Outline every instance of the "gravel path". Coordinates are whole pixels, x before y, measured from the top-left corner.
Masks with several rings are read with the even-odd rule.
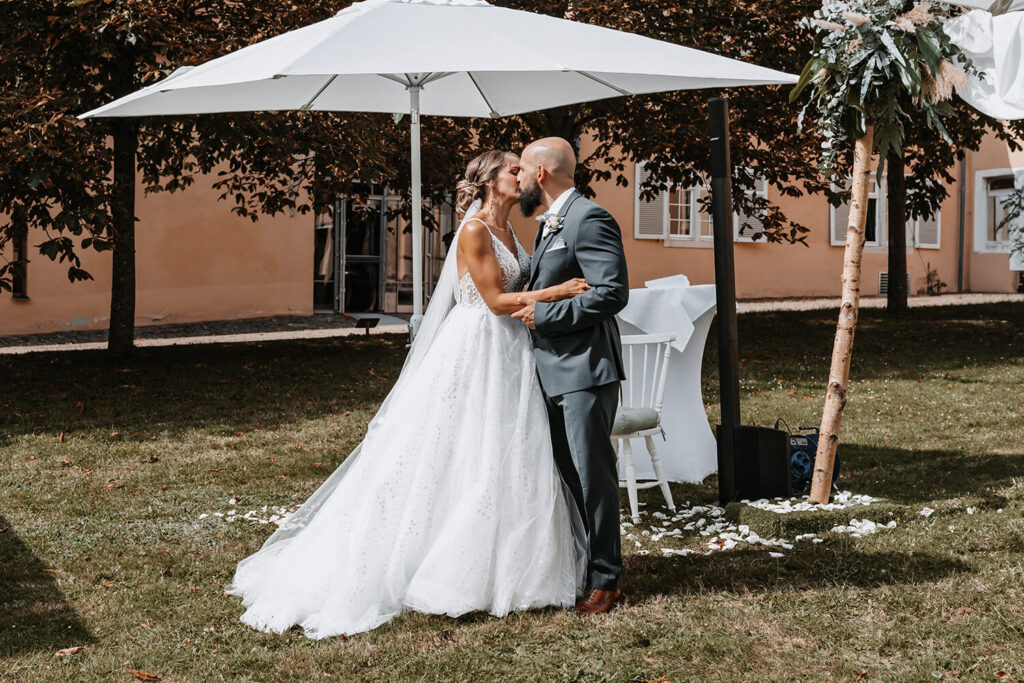
[[[1006,302],[1024,302],[1024,294],[1008,293],[962,293],[960,294],[944,294],[936,296],[913,296],[908,298],[909,307],[949,306]],[[738,313],[770,311],[839,309],[841,302],[839,297],[834,298],[766,299],[743,301],[738,302]],[[887,302],[886,297],[873,296],[860,298],[860,308],[885,308]]]
[[[317,314],[312,316],[288,316],[147,326],[136,329],[136,345],[140,347],[243,342],[334,337],[366,333],[357,323],[358,317],[379,317],[379,325],[370,330],[371,334],[407,334],[407,315],[366,315],[353,318],[335,314]],[[82,330],[29,335],[0,336],[0,354],[16,354],[45,351],[93,350],[106,348],[107,330]],[[839,309],[840,298],[804,298],[742,301],[738,303],[738,313],[771,311]],[[1004,302],[1024,302],[1024,294],[1000,294],[966,293],[935,296],[909,297],[909,307],[942,306]],[[864,308],[885,308],[885,297],[863,297],[860,304]]]
[[[136,328],[136,345],[140,347],[281,340],[286,339],[336,337],[367,333],[358,323],[358,317],[379,318],[379,324],[370,330],[370,334],[408,333],[408,322],[400,315],[359,315],[350,317],[334,314],[317,314],[312,316],[287,316],[148,326]],[[0,336],[0,354],[14,354],[47,351],[106,349],[107,330],[81,330],[30,335]]]

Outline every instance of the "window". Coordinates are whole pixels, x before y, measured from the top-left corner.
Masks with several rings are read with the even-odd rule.
[[[668,194],[669,218],[666,244],[675,243],[680,243],[684,241],[713,240],[713,229],[711,217],[701,204],[708,193],[705,187],[674,188]]]
[[[1014,176],[1000,176],[988,179],[987,184],[988,214],[986,236],[989,241],[998,242],[1007,242],[1009,238],[1009,226],[1003,222],[1009,212],[1004,205],[1012,192],[1014,185]]]
[[[873,180],[869,192],[868,207],[865,225],[865,246],[880,246],[885,244],[886,208],[883,176],[883,186]],[[850,211],[849,201],[845,201],[837,207],[830,204],[830,243],[834,246],[844,246],[846,242],[846,234],[848,226]],[[849,188],[851,183],[847,181],[844,185],[833,185],[834,190]]]
[[[765,241],[760,236],[763,232],[763,216],[742,214],[736,212],[734,216],[734,241],[750,242],[757,241]],[[755,177],[753,190],[747,190],[746,194],[767,199],[767,181],[763,178]]]
[[[974,251],[981,253],[1009,253],[1011,244],[1009,225],[1000,226],[1007,213],[1003,203],[1014,189],[1016,174],[1024,175],[1024,169],[1004,168],[979,171],[975,174],[974,195]]]
[[[706,186],[678,188],[658,192],[653,199],[641,199],[640,187],[648,179],[649,175],[642,163],[636,166],[634,198],[634,238],[639,239],[653,239],[662,240],[665,246],[713,246],[713,228],[711,216],[702,205],[709,191]]]
[[[16,229],[13,239],[13,259],[15,264],[12,270],[12,297],[16,300],[26,300],[29,298],[27,294],[27,231],[24,227],[21,229]]]

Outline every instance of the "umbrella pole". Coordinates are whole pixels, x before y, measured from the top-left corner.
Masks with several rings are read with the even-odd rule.
[[[723,97],[709,99],[709,123],[711,142],[712,210],[714,233],[715,278],[718,330],[721,419],[717,445],[719,500],[722,507],[736,498],[734,428],[741,424],[738,373],[738,339],[735,294],[735,274],[733,254],[733,222],[728,98]]]
[[[413,286],[413,315],[410,322],[410,334],[415,337],[423,317],[423,267],[421,179],[419,101],[420,86],[411,86],[409,89],[410,95],[411,187]]]

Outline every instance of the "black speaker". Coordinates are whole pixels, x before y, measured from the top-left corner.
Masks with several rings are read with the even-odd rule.
[[[767,427],[748,425],[739,425],[734,427],[734,466],[736,493],[738,499],[755,499],[793,496],[790,469],[790,434],[786,431]]]

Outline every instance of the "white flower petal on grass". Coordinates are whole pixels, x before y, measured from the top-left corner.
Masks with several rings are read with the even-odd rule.
[[[967,506],[966,511],[968,515],[972,515],[976,513],[977,509],[974,507],[968,507]]]
[[[769,556],[775,558],[780,558],[784,557],[784,553],[774,552],[768,552]]]
[[[920,515],[926,518],[931,516],[935,511],[935,510],[929,507],[923,507],[919,512]]]

